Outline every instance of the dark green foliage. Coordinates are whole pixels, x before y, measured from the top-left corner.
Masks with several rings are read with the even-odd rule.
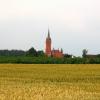
[[[29,49],[26,53],[27,56],[37,56],[38,55],[36,50],[32,47],[32,48]]]
[[[99,54],[96,56],[100,58],[100,54]]]
[[[25,55],[25,51],[19,50],[0,50],[0,56],[21,56]]]
[[[83,55],[82,59],[81,57],[76,57],[72,58],[72,55],[66,54],[65,53],[63,58],[57,58],[49,57],[45,56],[44,52],[42,51],[36,51],[33,47],[31,48],[27,51],[17,50],[0,50],[0,63],[17,63],[22,64],[20,63],[25,64],[100,64],[100,54],[98,54],[98,55],[94,57],[95,56],[91,57],[87,57],[86,52],[87,54],[87,50],[84,49],[83,51]]]
[[[84,49],[83,52],[82,56],[85,58],[88,52],[88,50]]]
[[[72,58],[72,55],[66,54],[64,54],[64,57],[67,58]]]
[[[20,63],[25,64],[100,64],[100,58],[82,58],[78,57],[72,58],[58,58],[48,57],[42,56],[36,57],[32,56],[34,57],[30,56],[0,56],[0,63],[17,63],[22,64]]]
[[[40,56],[45,56],[44,52],[41,50],[39,51],[37,51],[37,55]]]
[[[35,50],[37,49],[34,49],[33,47],[31,48],[30,49],[26,51],[20,50],[0,50],[0,56],[9,56],[7,57],[12,56],[33,56],[31,57],[35,56],[33,57],[41,56],[45,56],[43,51],[42,50],[38,51]]]

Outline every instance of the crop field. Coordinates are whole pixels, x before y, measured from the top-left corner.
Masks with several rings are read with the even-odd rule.
[[[33,65],[35,64],[1,64],[0,67],[0,100],[100,100],[100,65],[70,65],[72,64],[67,65],[59,64],[60,65],[52,64],[39,64]]]

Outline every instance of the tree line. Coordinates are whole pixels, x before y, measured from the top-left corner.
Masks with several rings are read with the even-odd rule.
[[[44,53],[41,49],[41,51],[36,51],[36,49],[34,49],[33,47],[31,48],[30,49],[26,51],[22,50],[0,50],[0,56],[40,56],[44,55]]]
[[[37,51],[36,49],[32,47],[31,49],[30,47],[30,49],[26,51],[22,50],[0,50],[0,56],[29,56],[32,57],[30,56],[35,57],[45,56],[45,53],[41,50]],[[64,53],[64,57],[71,58],[72,56],[73,55],[65,54]]]
[[[30,49],[26,51],[22,50],[0,50],[0,63],[17,63],[22,64],[20,63],[25,64],[100,64],[100,54],[96,55],[91,55],[87,54],[88,52],[85,48],[82,52],[82,57],[76,57],[69,54],[64,54],[64,57],[63,58],[59,58],[47,57],[43,51],[41,50],[38,51],[32,47],[31,49],[30,47]]]

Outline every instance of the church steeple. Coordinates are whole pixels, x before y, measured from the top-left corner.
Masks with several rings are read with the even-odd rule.
[[[45,46],[45,52],[46,56],[51,57],[62,58],[63,56],[63,49],[59,50],[60,49],[57,50],[53,48],[53,51],[51,48],[52,40],[50,36],[50,32],[48,27],[48,31],[45,44],[46,48]]]
[[[50,32],[48,28],[48,38],[50,38]]]
[[[51,41],[49,29],[48,30],[48,35],[46,39],[46,48],[45,52],[47,56],[51,56]]]

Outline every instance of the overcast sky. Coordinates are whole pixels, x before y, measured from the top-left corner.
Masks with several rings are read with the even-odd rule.
[[[38,50],[45,49],[45,39],[47,35],[48,30],[48,26],[51,34],[52,42],[52,48],[58,49],[59,48],[63,48],[64,52],[69,53],[75,55],[81,55],[84,48],[88,49],[89,53],[91,53],[95,54],[100,53],[100,0],[0,0],[0,49],[20,49],[27,50],[32,46]]]

